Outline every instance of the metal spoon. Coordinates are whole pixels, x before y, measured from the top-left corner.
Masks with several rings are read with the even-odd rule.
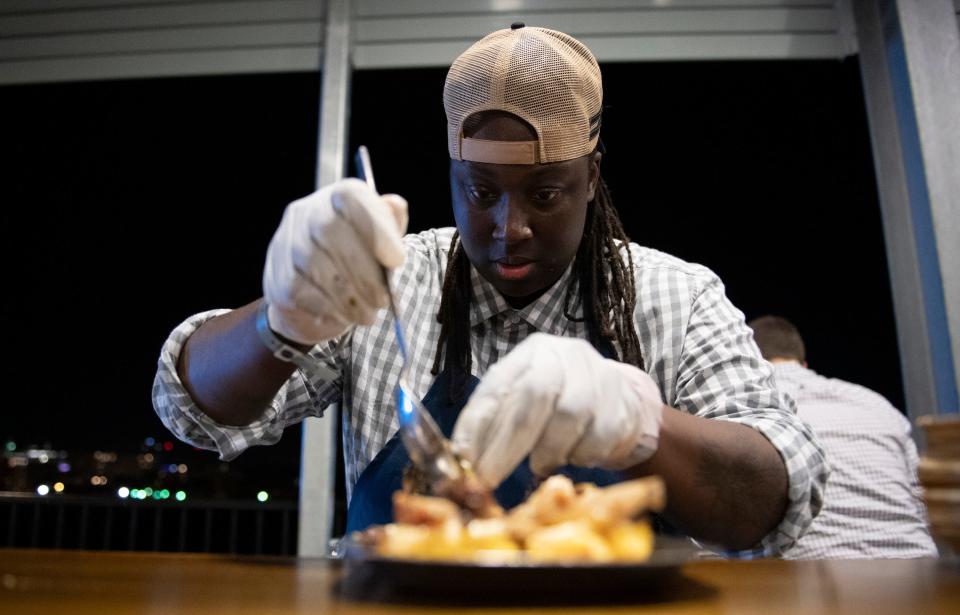
[[[382,273],[389,300],[389,308],[393,315],[395,339],[402,361],[402,365],[396,390],[397,400],[397,413],[401,439],[413,463],[430,481],[449,480],[461,481],[464,477],[464,470],[460,460],[453,452],[449,442],[414,392],[408,381],[409,358],[406,340],[391,285],[387,268],[383,266]],[[376,188],[368,151],[365,146],[359,146],[355,159],[358,175],[376,193]]]

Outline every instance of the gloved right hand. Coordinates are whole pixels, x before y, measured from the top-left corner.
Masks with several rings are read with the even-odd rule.
[[[622,470],[648,460],[657,450],[665,406],[658,386],[646,372],[634,366],[605,358],[585,340],[534,333],[488,369],[458,417],[452,436],[453,448],[472,464],[481,480],[491,487],[498,486],[529,453],[530,470],[541,476],[547,476],[555,469],[566,464]]]
[[[268,320],[272,330],[293,341],[310,345],[338,336],[354,324],[372,324],[378,310],[387,306],[388,298],[381,267],[396,268],[404,262],[405,252],[402,237],[407,225],[407,202],[398,195],[379,195],[364,182],[351,178],[341,180],[288,205],[281,222],[268,248],[263,280],[264,297],[268,304]]]

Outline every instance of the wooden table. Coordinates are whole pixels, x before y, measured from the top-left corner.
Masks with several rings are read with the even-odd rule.
[[[960,569],[933,560],[881,561],[701,561],[687,563],[671,586],[646,595],[610,603],[599,600],[586,604],[547,604],[534,599],[510,602],[501,599],[453,598],[442,600],[380,595],[351,596],[340,582],[345,573],[340,565],[321,560],[264,559],[203,555],[30,550],[0,550],[0,613],[31,614],[109,615],[117,613],[230,615],[279,613],[344,614],[429,613],[467,615],[478,613],[571,613],[772,614],[791,613],[897,615],[960,613]]]

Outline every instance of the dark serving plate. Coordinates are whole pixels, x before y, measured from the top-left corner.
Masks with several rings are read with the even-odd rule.
[[[386,585],[395,590],[430,594],[517,595],[544,594],[554,596],[575,595],[587,589],[592,592],[644,592],[668,582],[678,575],[681,565],[694,558],[697,551],[687,539],[658,536],[656,549],[649,560],[639,563],[550,563],[518,562],[503,564],[476,562],[438,561],[386,558],[372,554],[368,549],[345,538],[338,550],[342,555],[348,584],[354,587]]]

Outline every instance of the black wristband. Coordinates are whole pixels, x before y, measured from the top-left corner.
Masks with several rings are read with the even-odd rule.
[[[268,316],[268,304],[264,299],[258,308],[256,318],[256,329],[261,340],[276,358],[295,365],[309,376],[325,381],[332,381],[337,379],[338,375],[327,367],[304,352],[296,348],[283,339],[270,328]]]

